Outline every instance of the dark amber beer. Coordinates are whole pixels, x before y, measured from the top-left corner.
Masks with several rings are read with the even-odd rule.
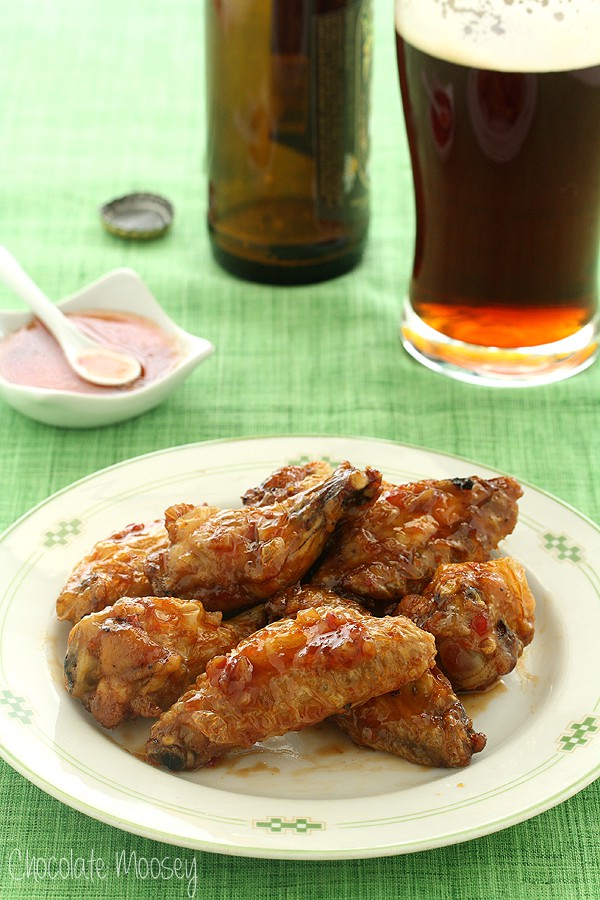
[[[296,283],[317,281],[347,272],[361,259],[366,243],[369,220],[369,113],[372,41],[371,28],[372,0],[206,0],[207,145],[209,196],[207,221],[213,255],[227,270],[247,279],[277,283]]]
[[[600,50],[597,40],[600,14],[594,2],[575,0],[567,7],[555,1],[510,5],[492,0],[479,4],[478,14],[443,0],[397,0],[396,13],[398,67],[415,190],[416,235],[413,271],[403,321],[403,340],[408,350],[428,366],[466,380],[502,384],[525,384],[563,379],[590,364],[596,352],[600,218]]]

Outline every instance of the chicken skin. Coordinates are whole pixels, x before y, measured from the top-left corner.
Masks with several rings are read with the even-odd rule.
[[[198,506],[188,503],[180,503],[170,506],[165,512],[164,521],[169,543],[173,543],[184,540],[216,513],[220,511],[219,507],[203,504]]]
[[[358,744],[401,757],[412,763],[438,767],[463,767],[469,764],[473,754],[485,749],[486,736],[474,731],[472,723],[448,681],[438,668],[429,669],[415,681],[402,685],[399,689],[373,699],[333,718],[336,724]]]
[[[266,599],[281,589],[300,580],[320,555],[330,535],[347,508],[367,502],[378,492],[381,475],[372,469],[361,471],[343,462],[327,480],[279,502],[264,506],[250,506],[220,511],[194,529],[183,528],[183,536],[148,558],[145,570],[156,595],[171,595],[186,599],[198,599],[210,610],[237,611]],[[185,517],[194,514],[187,510]],[[179,528],[177,520],[172,527]]]
[[[134,523],[96,543],[90,552],[80,560],[74,568],[56,602],[56,610],[59,619],[77,623],[82,617],[105,608],[124,596],[133,597],[150,596],[153,592],[144,568],[149,554],[165,548],[169,545],[168,532],[162,520],[155,520],[147,523]],[[196,517],[205,519],[217,511],[216,507],[200,506]]]
[[[167,546],[168,538],[163,522],[158,520],[147,523],[134,523],[96,543],[90,552],[76,564],[56,602],[56,610],[59,619],[75,623],[88,614],[102,609],[124,596],[143,596],[152,593],[149,581],[144,572],[145,559],[149,553]]]
[[[309,585],[296,584],[279,592],[264,604],[268,622],[272,622],[284,618],[295,617],[299,611],[317,606],[342,606],[347,609],[351,609],[364,615],[370,614],[361,603],[355,599],[341,596],[332,591],[323,590]]]
[[[333,469],[327,461],[315,460],[302,465],[290,465],[282,467],[271,474],[258,486],[247,490],[243,496],[242,501],[244,505],[267,505],[284,500],[302,491],[318,485],[331,476]]]
[[[221,614],[206,612],[201,604],[170,598],[121,598],[113,606],[87,616],[71,629],[64,666],[65,686],[70,694],[81,701],[99,723],[108,728],[113,728],[123,721],[138,716],[155,717],[170,706],[194,681],[214,656],[228,652],[241,640],[265,624],[264,608],[258,607],[247,611],[235,619],[223,623]]]
[[[340,607],[326,606],[300,610],[295,618],[274,622],[243,641],[228,655],[213,659],[193,686],[154,724],[146,748],[148,760],[175,770],[199,768],[235,748],[248,748],[258,741],[310,726],[370,698],[396,689],[406,682],[416,680],[433,664],[435,645],[432,637],[403,617],[371,617]]]
[[[344,594],[349,593],[382,604],[400,600],[406,594],[421,593],[441,563],[486,560],[501,540],[513,531],[517,518],[517,501],[523,491],[513,478],[501,477],[486,480],[475,476],[436,481],[430,480],[400,485],[384,484],[374,503],[351,512],[337,530],[311,580],[316,585]]]
[[[524,569],[516,560],[506,557],[482,563],[471,562],[441,566],[422,596],[406,596],[395,609],[396,613],[408,616],[417,624],[434,635],[438,653],[438,663],[456,691],[486,690],[514,668],[523,650],[532,640],[534,632],[535,600],[528,585]]]

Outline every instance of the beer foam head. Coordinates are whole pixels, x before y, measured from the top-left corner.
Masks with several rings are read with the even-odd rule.
[[[591,67],[600,64],[600,0],[396,0],[396,28],[409,43],[429,54],[468,66],[506,71],[561,71]]]

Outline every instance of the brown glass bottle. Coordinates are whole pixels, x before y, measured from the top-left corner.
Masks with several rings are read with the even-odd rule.
[[[361,259],[367,238],[369,215],[368,157],[372,24],[371,0],[207,0],[205,9],[209,194],[208,227],[214,257],[225,269],[246,279],[281,284],[305,283],[323,280],[347,272]]]

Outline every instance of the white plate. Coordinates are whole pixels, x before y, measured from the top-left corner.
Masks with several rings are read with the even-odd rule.
[[[537,814],[575,794],[600,773],[600,537],[599,528],[560,501],[526,486],[518,526],[501,548],[525,563],[538,604],[536,637],[516,669],[496,690],[466,703],[477,727],[488,735],[488,747],[464,770],[444,770],[416,767],[393,757],[356,747],[327,725],[278,739],[212,768],[179,775],[152,768],[125,750],[142,746],[143,734],[129,724],[112,734],[100,728],[62,688],[62,664],[68,628],[54,618],[54,601],[71,567],[97,540],[129,522],[159,516],[167,505],[184,500],[237,506],[242,492],[283,463],[317,458],[373,465],[394,481],[495,473],[483,466],[451,456],[382,441],[320,437],[289,437],[195,444],[154,453],[105,469],[63,490],[29,512],[0,538],[0,570],[3,574],[0,614],[0,753],[26,778],[63,802],[103,822],[146,837],[196,849],[248,856],[315,859],[352,858],[396,854],[456,843],[504,828]]]

